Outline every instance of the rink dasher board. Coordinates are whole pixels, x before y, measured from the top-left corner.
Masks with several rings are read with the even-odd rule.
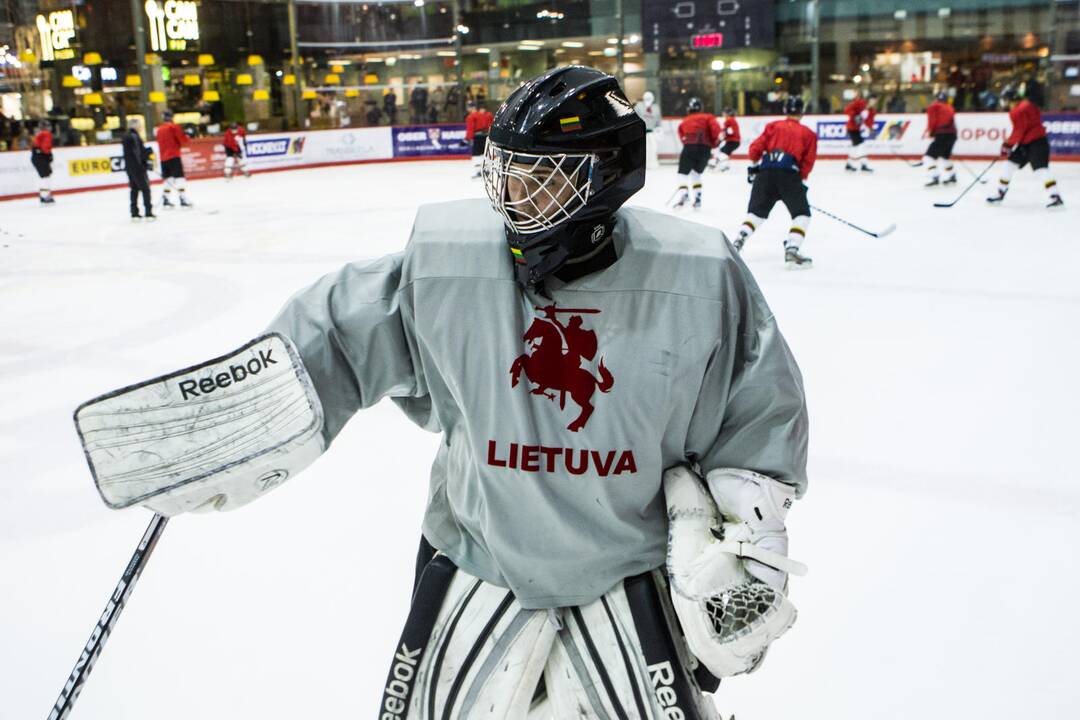
[[[343,129],[254,134],[247,137],[247,166],[250,171],[261,172],[359,163],[467,157],[467,151],[462,144],[464,124],[439,124],[403,127],[348,128]],[[55,148],[51,183],[53,192],[61,193],[124,187],[127,183],[121,143],[91,146]],[[37,196],[38,176],[31,163],[29,150],[0,153],[0,201]],[[181,150],[186,176],[191,179],[222,177],[225,158],[222,137],[194,139]],[[157,142],[149,142],[155,158],[149,179],[153,182],[160,181],[160,165]]]
[[[468,150],[460,145],[463,124],[353,128],[256,134],[247,136],[249,170],[256,172],[375,162],[468,157]],[[120,143],[81,147],[59,147],[54,150],[52,190],[59,193],[115,188],[127,186]],[[870,155],[880,157],[920,157],[929,143],[924,113],[878,114],[872,136],[864,144]],[[995,158],[1010,129],[1007,113],[957,113],[959,136],[954,152],[957,157]],[[0,201],[36,197],[39,182],[28,151],[0,152]],[[194,139],[184,150],[185,174],[192,179],[222,176],[225,157],[221,137]],[[1080,160],[1080,113],[1045,113],[1054,160]],[[802,122],[815,131],[819,139],[819,157],[845,157],[850,145],[845,126],[845,115],[806,115]],[[659,157],[666,159],[676,158],[681,147],[676,131],[681,118],[667,117],[656,132]],[[750,142],[760,134],[765,125],[781,116],[739,117],[742,142],[735,157],[745,157]],[[156,141],[148,143],[156,155],[151,181],[160,181]]]
[[[884,158],[896,156],[921,157],[932,139],[927,130],[926,113],[878,113],[872,133],[862,145],[870,155]],[[958,139],[953,151],[955,156],[971,158],[990,158],[998,156],[1001,146],[1012,130],[1007,112],[993,113],[956,113]],[[1050,141],[1053,160],[1080,159],[1080,113],[1044,113],[1043,118]],[[847,118],[844,114],[803,116],[802,123],[814,131],[818,138],[818,156],[824,158],[845,157],[851,146],[846,127]],[[658,129],[657,147],[659,156],[665,160],[677,157],[681,149],[677,129],[682,117],[665,117]],[[746,157],[750,143],[761,134],[768,123],[779,120],[784,116],[748,116],[736,118],[740,126],[741,144],[734,156]]]

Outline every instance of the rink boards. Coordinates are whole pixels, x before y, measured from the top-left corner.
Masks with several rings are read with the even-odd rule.
[[[251,171],[260,172],[340,164],[417,159],[464,157],[469,154],[462,124],[383,127],[255,134],[248,137],[248,166]],[[89,190],[127,185],[120,143],[83,147],[61,147],[54,150],[52,189],[59,192]],[[926,116],[921,114],[880,114],[866,143],[870,155],[920,157],[927,147]],[[1006,113],[964,113],[956,115],[959,134],[955,155],[969,157],[994,157],[1009,133],[1010,124]],[[27,151],[0,153],[0,200],[34,196],[39,185]],[[197,138],[184,148],[184,165],[187,176],[194,179],[222,175],[225,156],[221,138]],[[1044,118],[1055,159],[1080,159],[1080,114],[1047,114]],[[843,115],[805,116],[803,123],[817,132],[820,157],[844,157],[850,145]],[[675,159],[681,146],[676,131],[681,118],[665,118],[657,132],[660,158]],[[745,156],[750,141],[779,116],[739,117],[742,143],[735,156]]]

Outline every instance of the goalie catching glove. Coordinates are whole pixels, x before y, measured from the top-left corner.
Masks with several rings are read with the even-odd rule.
[[[795,489],[749,470],[720,469],[709,472],[707,480],[712,498],[699,477],[687,467],[679,466],[665,472],[664,485],[669,521],[668,569],[673,604],[691,652],[718,678],[752,671],[759,665],[770,643],[782,635],[795,622],[796,610],[785,594],[787,574],[805,574],[805,566],[787,558],[787,542],[784,519],[795,494]]]
[[[227,356],[116,391],[84,403],[75,411],[75,421],[98,492],[109,507],[116,509],[141,504],[166,517],[189,511],[234,509],[269,491],[311,463],[324,451],[322,407],[309,376],[291,340],[277,333],[260,337]]]

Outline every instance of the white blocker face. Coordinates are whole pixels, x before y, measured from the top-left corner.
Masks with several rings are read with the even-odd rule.
[[[511,230],[520,235],[526,235],[550,229],[569,219],[585,205],[592,189],[591,182],[592,174],[597,158],[591,153],[529,154],[501,148],[488,141],[485,151],[483,173],[487,194],[494,208],[500,213]]]

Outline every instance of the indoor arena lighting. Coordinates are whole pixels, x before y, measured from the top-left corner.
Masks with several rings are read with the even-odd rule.
[[[483,47],[475,48],[475,52],[479,54],[489,54],[490,52],[490,48]]]
[[[545,44],[544,41],[536,40],[522,40],[520,44],[525,45],[533,45],[538,47],[542,47]]]
[[[537,51],[541,49],[541,48],[534,45],[526,45],[522,44],[517,46],[518,51]]]
[[[565,41],[560,44],[564,47],[569,48],[580,48],[584,47],[584,43],[576,41]]]

